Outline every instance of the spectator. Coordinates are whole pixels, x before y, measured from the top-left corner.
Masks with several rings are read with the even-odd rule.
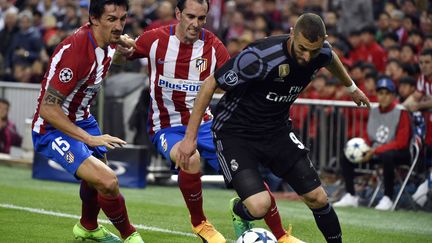
[[[418,30],[411,30],[413,31],[409,32],[407,43],[414,45],[416,49],[416,52],[414,53],[419,53],[422,49],[424,36],[422,32]]]
[[[373,25],[373,15],[372,0],[341,0],[341,8],[339,25],[341,28],[342,33],[347,34],[352,30],[359,30],[366,26]]]
[[[28,62],[24,60],[19,60],[13,65],[12,81],[22,83],[30,83],[32,79],[32,65]]]
[[[384,34],[390,31],[390,16],[387,12],[384,12],[380,13],[377,24],[377,29],[375,37],[376,40],[380,43],[382,42]]]
[[[432,66],[432,49],[425,49],[420,53],[419,58],[419,63],[421,74],[417,81],[416,91],[405,100],[403,104],[408,110],[413,111],[421,111],[425,119],[426,125],[425,152],[426,154],[426,165],[429,169],[430,172],[427,174],[427,178],[429,178],[429,186],[432,185],[432,131]]]
[[[349,44],[351,48],[348,55],[351,60],[353,63],[357,63],[359,61],[366,60],[366,52],[367,52],[362,44],[361,36],[360,31],[352,31],[349,33],[348,40]]]
[[[401,4],[401,9],[407,17],[408,16],[418,16],[419,14],[419,13],[418,9],[414,0],[403,0]]]
[[[63,22],[66,15],[66,6],[68,3],[68,1],[66,0],[56,0],[55,3],[55,4],[52,9],[53,12],[52,12],[56,18],[58,22]]]
[[[230,25],[228,25],[228,28],[224,30],[222,35],[225,40],[228,40],[232,38],[240,38],[242,35],[245,29],[245,22],[243,13],[239,11],[237,11],[233,13],[232,17],[229,22],[230,22]]]
[[[419,27],[419,20],[416,16],[412,16],[406,15],[403,20],[403,24],[402,25],[405,30],[407,33],[407,34],[416,29]]]
[[[396,45],[390,46],[387,50],[387,56],[388,60],[395,59],[397,60],[400,59],[401,53],[401,48],[399,44],[394,44]]]
[[[367,134],[364,138],[371,148],[364,157],[363,162],[369,162],[373,164],[382,164],[384,168],[384,196],[379,202],[374,209],[383,210],[389,210],[393,204],[392,200],[394,191],[394,173],[395,165],[410,162],[410,156],[409,147],[411,135],[410,119],[408,113],[397,106],[396,89],[394,84],[390,79],[385,78],[378,80],[376,88],[379,106],[371,109],[367,125]],[[359,197],[355,195],[354,184],[354,170],[356,165],[350,162],[344,155],[341,160],[341,165],[345,182],[346,194],[337,202],[333,204],[335,207],[358,206],[359,202]]]
[[[402,11],[395,9],[391,13],[390,12],[391,18],[390,26],[393,32],[397,34],[399,41],[400,44],[404,44],[406,41],[408,36],[407,32],[402,25],[404,17],[404,13]]]
[[[389,33],[385,33],[382,39],[382,41],[381,43],[384,49],[388,50],[391,46],[399,45],[399,38],[397,34],[392,32],[387,32]]]
[[[413,44],[407,43],[402,45],[401,50],[400,61],[404,64],[408,64],[412,65],[418,61],[416,55],[416,48]]]
[[[383,72],[385,69],[385,65],[387,57],[386,53],[382,47],[377,43],[374,37],[375,37],[376,31],[375,27],[371,26],[365,26],[361,31],[361,38],[362,42],[366,49],[366,56],[364,60],[363,58],[363,61],[371,63],[373,63],[378,71]]]
[[[6,63],[7,67],[12,69],[15,62],[20,61],[25,61],[31,64],[39,57],[40,53],[43,48],[43,42],[39,33],[36,28],[32,27],[33,19],[32,13],[26,10],[19,14],[19,25],[20,29],[18,33],[16,33],[14,37],[6,59]]]
[[[80,24],[83,25],[89,21],[89,15],[88,10],[89,4],[87,0],[80,0],[79,4],[79,8]]]
[[[232,38],[227,41],[226,46],[227,50],[231,57],[233,57],[237,55],[242,50],[241,47],[240,40],[237,38]]]
[[[410,76],[404,76],[404,77],[400,79],[398,88],[399,98],[400,103],[402,103],[412,94],[413,94],[416,89],[416,79]]]
[[[1,98],[0,99],[0,153],[10,153],[10,150],[11,146],[20,146],[22,141],[22,137],[17,132],[15,124],[11,122],[8,118],[8,115],[10,104],[7,99]]]
[[[141,15],[145,16],[147,18],[152,21],[156,20],[158,18],[157,13],[158,5],[158,1],[156,0],[142,0],[144,1],[132,1],[135,2],[140,3],[142,2],[143,4],[143,12]]]
[[[427,36],[426,34],[423,45],[423,49],[432,49],[432,34],[428,34]]]
[[[376,71],[371,71],[365,74],[364,88],[364,92],[369,99],[375,101],[377,100],[376,93],[376,83],[377,77],[378,75]]]
[[[160,3],[156,12],[158,19],[150,23],[144,30],[145,31],[151,30],[162,26],[174,24],[178,23],[177,19],[174,18],[174,8],[173,4],[169,1],[166,0],[161,2]]]
[[[276,2],[278,1],[274,0],[264,0],[264,7],[265,13],[268,19],[273,23],[281,23],[282,19],[281,12],[277,9]]]
[[[432,11],[430,10],[428,11],[424,11],[421,13],[420,20],[420,28],[423,33],[432,33]]]
[[[14,35],[18,32],[19,29],[17,25],[18,12],[16,8],[9,8],[4,14],[4,27],[0,32],[0,52],[3,57],[6,58],[8,50],[10,49]]]
[[[327,32],[331,32],[333,31],[338,32],[337,21],[338,23],[338,16],[336,12],[334,11],[327,11],[329,12],[325,12],[324,16],[324,20],[327,28]]]
[[[399,81],[403,76],[404,76],[408,75],[407,71],[404,66],[399,60],[395,59],[389,59],[387,63],[385,71],[385,75],[389,76],[398,87]]]
[[[63,21],[59,24],[67,30],[72,31],[73,31],[79,27],[80,27],[81,22],[79,17],[78,14],[78,10],[76,4],[72,3],[68,3],[65,7],[65,13]]]
[[[6,1],[2,0],[4,1],[0,1],[0,30],[3,30],[5,23],[4,24],[5,18],[5,13],[9,10],[15,10],[13,11],[17,12],[20,10],[10,1]]]

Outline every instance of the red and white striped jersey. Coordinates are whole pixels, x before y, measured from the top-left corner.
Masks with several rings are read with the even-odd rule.
[[[203,29],[199,39],[192,44],[186,44],[181,42],[175,35],[175,25],[171,25],[158,28],[144,33],[136,40],[137,48],[131,59],[147,57],[149,61],[148,65],[151,101],[149,109],[149,118],[148,122],[150,136],[159,130],[165,128],[179,126],[188,124],[194,101],[203,81],[230,58],[228,52],[222,43],[214,34],[207,30]],[[212,116],[208,107],[202,120],[206,121],[212,119]]]
[[[59,44],[55,50],[48,64],[48,69],[41,84],[41,88],[38,100],[37,108],[34,116],[32,125],[33,131],[43,134],[50,125],[39,115],[40,106],[43,97],[48,87],[51,87],[58,91],[66,97],[62,105],[62,108],[64,112],[72,122],[80,121],[86,119],[91,115],[89,111],[90,105],[100,88],[102,80],[106,75],[111,64],[115,49],[115,45],[111,45],[104,49],[98,47],[89,24],[87,24],[78,29],[74,34],[68,37]]]
[[[417,91],[425,95],[421,98],[427,100],[431,98],[432,96],[432,80],[427,80],[425,76],[424,75],[420,75],[417,81]],[[432,111],[428,110],[422,112],[425,118],[426,126],[426,136],[425,143],[428,145],[432,145]]]
[[[427,80],[425,76],[424,75],[420,75],[417,81],[417,91],[422,93],[422,94],[426,96],[431,96],[432,98],[432,80]]]

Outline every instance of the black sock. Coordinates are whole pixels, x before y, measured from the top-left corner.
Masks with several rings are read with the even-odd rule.
[[[234,206],[233,210],[235,214],[236,214],[243,219],[249,221],[257,220],[262,218],[257,218],[250,214],[250,213],[244,204],[239,199]]]
[[[338,218],[334,210],[329,203],[327,205],[321,208],[315,209],[311,209],[312,211],[317,225],[320,230],[328,243],[341,243],[342,241],[342,234],[341,229]]]

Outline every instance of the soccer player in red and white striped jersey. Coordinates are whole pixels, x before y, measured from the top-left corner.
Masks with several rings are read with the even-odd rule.
[[[419,63],[421,74],[417,81],[417,86],[416,91],[407,98],[403,104],[411,111],[421,111],[425,119],[426,127],[425,145],[424,148],[426,152],[426,164],[429,169],[427,176],[430,184],[432,180],[432,49],[424,49],[419,56]],[[424,187],[418,187],[421,188],[426,188]],[[417,192],[414,194],[418,194]]]
[[[432,147],[432,49],[424,49],[419,56],[419,63],[421,74],[417,81],[417,87],[415,92],[409,96],[403,104],[408,110],[413,111],[422,111],[424,115],[427,128],[426,135],[426,140],[425,142],[427,145]]]
[[[175,12],[178,24],[161,27],[145,32],[135,40],[137,47],[132,53],[125,50],[121,53],[131,59],[148,57],[148,66],[151,100],[149,109],[148,128],[152,141],[159,153],[163,155],[172,166],[175,162],[174,160],[178,147],[177,143],[183,138],[195,98],[204,79],[211,75],[216,69],[224,64],[230,57],[222,42],[211,32],[202,28],[206,21],[209,4],[209,0],[178,0]],[[180,166],[178,184],[190,213],[194,233],[201,237],[205,242],[216,243],[226,242],[225,238],[208,222],[203,210],[200,157],[201,155],[216,171],[220,171],[210,130],[212,115],[208,107],[206,112],[202,119],[198,141],[198,148],[192,162],[187,165],[176,164],[176,168]],[[115,62],[121,62],[123,57],[115,55]]]
[[[35,151],[58,163],[71,174],[81,181],[80,195],[82,202],[82,215],[79,223],[74,226],[73,233],[76,239],[84,240],[88,239],[100,242],[122,242],[122,240],[97,223],[98,214],[101,208],[108,218],[119,231],[125,242],[134,243],[140,243],[144,242],[139,234],[129,221],[124,199],[119,191],[118,180],[115,174],[106,164],[106,156],[107,148],[112,149],[127,142],[107,134],[102,135],[96,121],[89,111],[90,105],[100,88],[101,84],[109,69],[117,44],[131,48],[135,45],[133,40],[125,36],[121,36],[125,23],[129,5],[127,0],[91,0],[89,10],[89,23],[83,26],[57,46],[49,62],[48,69],[42,82],[37,108],[33,121],[33,140]]]

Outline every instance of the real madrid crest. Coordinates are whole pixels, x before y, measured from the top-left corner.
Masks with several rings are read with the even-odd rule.
[[[282,64],[278,66],[279,70],[279,76],[280,78],[284,78],[289,75],[290,71],[290,67],[289,64]]]
[[[231,165],[231,169],[233,172],[237,170],[239,166],[239,165],[235,159],[232,159],[230,163]]]

